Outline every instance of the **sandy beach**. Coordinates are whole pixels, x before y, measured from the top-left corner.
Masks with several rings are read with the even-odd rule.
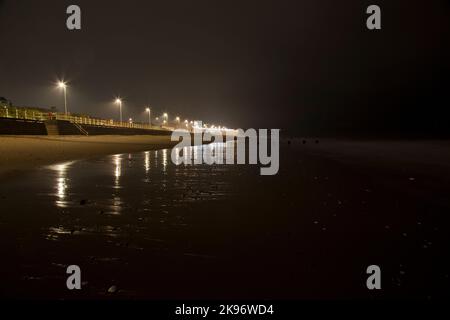
[[[175,143],[170,141],[171,136],[146,136],[92,136],[88,137],[84,136],[0,136],[0,178],[25,170],[32,169],[40,166],[47,165],[70,160],[86,159],[106,155],[159,149],[173,146]]]

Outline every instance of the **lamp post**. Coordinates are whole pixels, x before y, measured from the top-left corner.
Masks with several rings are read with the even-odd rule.
[[[148,106],[146,109],[147,113],[148,111],[149,121],[149,125],[151,128],[151,110]]]
[[[118,99],[117,97],[116,102],[119,106],[120,114],[120,120],[121,124],[123,122],[122,115],[122,101],[119,97]]]
[[[64,102],[65,112],[66,116],[68,114],[67,103],[67,84],[65,82],[61,81],[58,83],[58,87],[62,89],[63,89],[64,95]]]

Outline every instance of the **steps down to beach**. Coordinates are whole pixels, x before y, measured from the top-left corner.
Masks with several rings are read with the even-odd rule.
[[[47,135],[59,135],[59,131],[57,121],[53,120],[48,120],[50,121],[45,121],[45,126],[47,131]]]
[[[80,124],[74,123],[72,124],[79,130],[81,134],[87,136],[89,135],[88,131],[85,130]]]

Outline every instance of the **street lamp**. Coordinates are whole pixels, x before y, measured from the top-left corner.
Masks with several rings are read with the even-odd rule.
[[[151,128],[151,110],[148,106],[146,109],[147,113],[148,111],[149,119],[149,125]]]
[[[68,114],[67,103],[67,84],[65,82],[61,81],[58,82],[58,87],[62,89],[63,89],[64,95],[64,100],[65,112],[66,116]]]
[[[115,102],[115,103],[119,105],[120,115],[120,122],[122,122],[122,100],[119,98],[117,98]]]

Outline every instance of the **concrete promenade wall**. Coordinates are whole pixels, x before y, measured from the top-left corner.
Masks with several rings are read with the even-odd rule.
[[[171,135],[172,132],[167,130],[144,129],[132,128],[127,128],[109,127],[103,126],[87,125],[83,124],[82,127],[91,135]]]
[[[47,135],[47,131],[44,122],[40,121],[8,118],[0,118],[0,135]],[[127,128],[102,126],[88,125],[83,124],[81,127],[88,132],[89,135],[171,135],[171,131],[166,130]],[[73,124],[67,121],[61,121],[59,120],[55,122],[56,124],[60,135],[82,135],[79,129]]]
[[[47,135],[47,131],[44,123],[39,121],[31,120],[18,119],[4,118],[0,118],[0,134],[3,135]]]

